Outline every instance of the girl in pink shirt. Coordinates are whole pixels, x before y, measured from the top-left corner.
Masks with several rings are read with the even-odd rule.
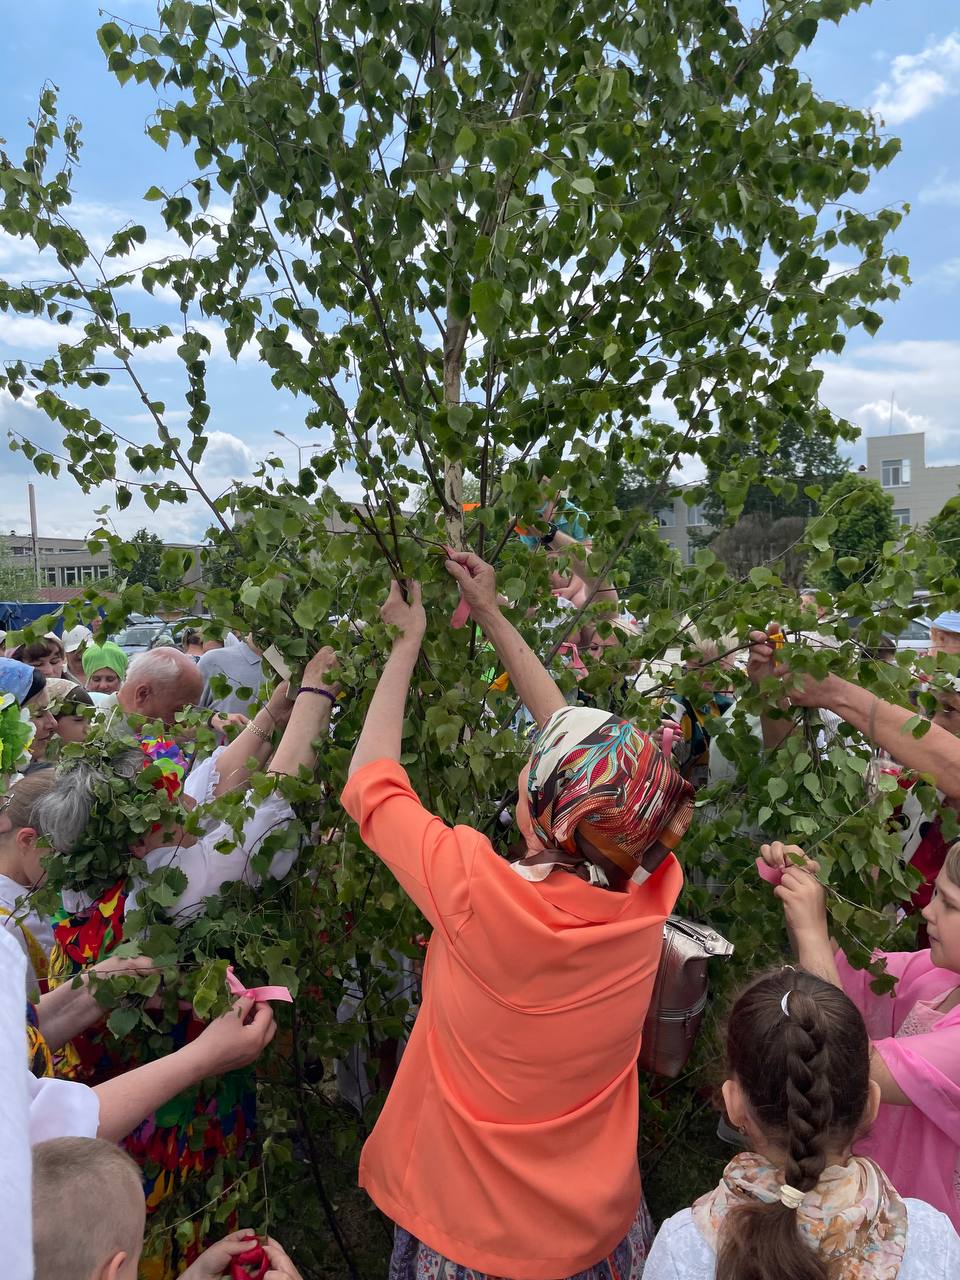
[[[360,1183],[398,1226],[389,1280],[559,1280],[640,1280],[647,1244],[636,1149],[638,1121],[637,1053],[662,946],[663,925],[680,891],[683,876],[671,851],[692,815],[692,790],[644,734],[606,711],[569,707],[546,670],[499,610],[493,570],[473,555],[453,553],[447,567],[540,729],[519,783],[518,821],[527,841],[527,854],[514,864],[499,857],[481,831],[447,824],[424,808],[399,763],[405,702],[426,626],[418,586],[410,583],[408,604],[395,583],[381,617],[400,631],[368,711],[342,800],[368,846],[381,857],[433,926],[424,972],[423,1003],[389,1097],[361,1158]]]
[[[843,988],[863,1014],[872,1043],[871,1074],[880,1088],[882,1104],[870,1134],[855,1146],[856,1153],[870,1156],[885,1172],[902,1195],[922,1199],[949,1216],[960,1229],[960,842],[952,846],[937,878],[931,900],[923,911],[931,946],[918,952],[877,953],[898,983],[890,994],[878,995],[871,991],[869,973],[853,970],[829,939],[823,886],[817,878],[818,864],[807,858],[805,865],[793,865],[788,855],[802,853],[795,847],[775,843],[761,849],[767,865],[784,869],[782,880],[775,892],[782,902],[802,967]]]

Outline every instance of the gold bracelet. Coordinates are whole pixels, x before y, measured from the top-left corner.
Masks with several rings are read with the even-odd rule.
[[[272,735],[266,732],[257,725],[254,720],[250,720],[245,727],[251,731],[256,736],[266,743],[272,744]]]

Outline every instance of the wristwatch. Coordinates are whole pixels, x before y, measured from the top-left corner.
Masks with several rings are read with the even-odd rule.
[[[546,534],[541,537],[540,541],[540,545],[545,548],[551,547],[556,535],[559,531],[559,527],[554,521],[549,521]]]

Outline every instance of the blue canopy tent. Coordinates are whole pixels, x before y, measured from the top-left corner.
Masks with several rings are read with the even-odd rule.
[[[0,601],[0,629],[9,632],[18,630],[46,615],[56,615],[55,621],[48,629],[61,635],[63,629],[62,604],[58,603]]]

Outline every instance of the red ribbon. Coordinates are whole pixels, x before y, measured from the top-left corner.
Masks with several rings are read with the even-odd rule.
[[[263,1280],[270,1267],[270,1260],[264,1248],[257,1242],[253,1247],[243,1253],[233,1257],[230,1264],[231,1280]]]

